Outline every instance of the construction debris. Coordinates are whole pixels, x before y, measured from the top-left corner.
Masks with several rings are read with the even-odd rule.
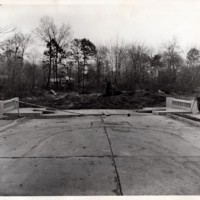
[[[56,96],[57,94],[54,90],[50,90],[50,92]]]
[[[40,105],[52,107],[59,109],[140,109],[144,107],[151,106],[151,107],[156,106],[165,106],[165,97],[163,96],[158,95],[158,93],[154,93],[144,92],[146,93],[138,92],[133,93],[123,92],[118,95],[106,96],[100,93],[84,94],[80,94],[73,92],[69,93],[58,93],[56,97],[53,95],[48,94],[44,94],[44,96],[29,98],[24,98],[22,101],[33,103]]]

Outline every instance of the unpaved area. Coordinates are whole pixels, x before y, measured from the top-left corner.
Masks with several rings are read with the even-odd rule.
[[[130,116],[77,117],[65,119],[40,119],[26,120],[19,122],[16,126],[0,132],[0,195],[78,195],[200,195],[200,128],[191,126],[165,117],[148,114],[139,114],[135,113]]]
[[[157,93],[152,93],[145,91],[140,91],[142,92],[132,93],[123,93],[118,95],[110,96],[106,96],[102,94],[95,93],[87,94],[79,94],[74,92],[68,93],[59,93],[56,95],[50,94],[46,92],[42,96],[38,97],[28,97],[20,100],[26,102],[50,107],[60,109],[139,109],[144,107],[161,106],[165,106],[166,99],[165,96],[163,96]],[[25,104],[20,104],[21,108],[23,105],[23,107],[30,106]]]

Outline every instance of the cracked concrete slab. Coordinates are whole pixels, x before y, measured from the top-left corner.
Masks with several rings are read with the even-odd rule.
[[[137,157],[123,157],[115,158],[118,169],[120,180],[122,186],[122,190],[124,195],[200,195],[200,159],[199,157],[192,160],[187,157],[163,157],[139,156]]]
[[[68,125],[69,123],[65,123],[65,121],[55,124],[48,125],[51,121],[46,120],[46,127],[43,123],[38,123],[38,120],[30,120],[26,124],[17,126],[13,129],[8,130],[2,135],[0,135],[0,157],[10,157],[8,156],[17,157],[46,157],[53,156],[51,157],[72,156],[111,156],[108,142],[104,132],[103,128],[99,128],[91,127],[90,124],[88,126],[82,122],[82,127],[79,128],[79,125],[71,127],[72,125]]]
[[[151,195],[200,195],[200,140],[199,127],[195,127],[166,117],[149,114],[132,113],[131,116],[121,115],[76,117],[65,119],[32,119],[20,121],[14,126],[0,132],[0,195],[51,195]]]
[[[115,180],[115,174],[111,159],[109,158],[84,158],[78,157],[80,158],[52,159],[42,158],[30,159],[32,158],[11,159],[0,159],[0,194],[5,196],[7,195],[16,196],[21,195],[38,196],[42,196],[77,195],[115,195],[115,191],[117,187]]]
[[[154,129],[153,127],[148,129],[132,127],[133,128],[118,127],[107,127],[107,129],[110,139],[112,142],[112,146],[114,155],[121,156],[200,156],[200,149],[194,146],[189,142],[179,135],[179,133],[175,131],[173,132],[169,132],[166,130],[162,130],[164,131]]]

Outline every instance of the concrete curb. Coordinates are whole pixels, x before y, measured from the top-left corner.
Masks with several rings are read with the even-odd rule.
[[[109,110],[107,111],[105,111],[93,113],[77,113],[79,114],[74,113],[70,114],[72,113],[64,114],[60,113],[50,114],[32,113],[20,113],[20,116],[29,119],[45,119],[68,118],[79,117],[96,116],[127,116],[131,117],[129,116],[137,114],[143,115],[141,114],[148,114],[146,113],[139,113],[135,111],[137,110],[127,110],[127,113],[124,113],[124,110],[121,114],[120,112],[116,113],[109,112]],[[11,116],[18,116],[18,113],[7,113],[4,115]]]
[[[128,114],[129,113],[125,114],[111,114],[113,113],[109,114],[102,114],[104,113],[100,114],[101,113],[97,114],[80,114],[74,115],[76,114],[72,115],[43,115],[35,117],[31,116],[26,116],[27,119],[50,119],[63,118],[67,118],[80,117],[95,116],[113,116],[111,115],[118,116],[123,116],[121,115],[127,116]],[[130,115],[132,114],[131,112]]]
[[[170,117],[170,118],[184,122],[189,124],[192,125],[200,127],[200,122],[194,121],[180,116],[174,115],[170,113],[169,113],[165,115],[169,117]]]

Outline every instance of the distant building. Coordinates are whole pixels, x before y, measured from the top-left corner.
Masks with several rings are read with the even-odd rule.
[[[75,80],[74,78],[67,76],[61,78],[57,78],[57,85],[63,88],[65,88],[70,84],[74,84]],[[55,85],[56,81],[56,79],[54,78],[50,78],[50,87],[53,87]]]

